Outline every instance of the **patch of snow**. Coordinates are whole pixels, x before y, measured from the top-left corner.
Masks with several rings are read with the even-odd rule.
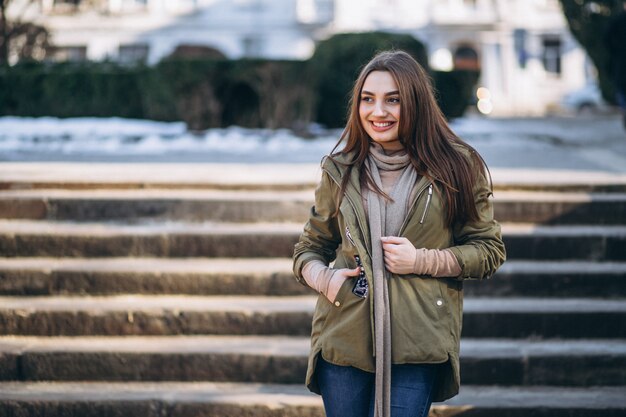
[[[105,161],[128,162],[190,162],[293,163],[306,162],[319,163],[322,157],[331,152],[342,130],[326,130],[316,125],[311,125],[311,132],[315,133],[315,139],[303,139],[287,129],[268,130],[233,127],[195,132],[190,132],[182,122],[161,122],[115,118],[78,118],[62,119],[47,117],[38,118],[0,117],[0,161]],[[551,118],[501,119],[477,117],[455,119],[450,125],[456,133],[479,151],[491,167],[519,168],[582,169],[626,172],[626,139],[618,117],[574,118]]]

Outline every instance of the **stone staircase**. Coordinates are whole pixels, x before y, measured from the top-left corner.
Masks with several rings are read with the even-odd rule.
[[[260,165],[249,180],[223,179],[233,166],[209,167],[209,174],[196,166],[151,166],[131,167],[58,165],[39,175],[4,175],[0,184],[0,416],[291,417],[324,416],[320,398],[307,392],[303,386],[315,294],[292,279],[290,257],[312,201],[315,176],[301,173],[306,169],[287,165],[279,176],[272,176]],[[431,416],[565,417],[626,416],[626,182],[597,181],[590,183],[576,177],[557,184],[544,181],[505,181],[494,171],[497,219],[501,222],[509,259],[490,282],[467,282],[461,359],[463,386],[460,396],[432,408]]]

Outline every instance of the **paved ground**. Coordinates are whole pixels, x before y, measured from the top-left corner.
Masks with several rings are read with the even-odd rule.
[[[480,151],[490,166],[496,168],[529,168],[626,173],[626,133],[623,129],[619,117],[611,116],[597,117],[522,119],[461,119],[454,125],[457,132]]]

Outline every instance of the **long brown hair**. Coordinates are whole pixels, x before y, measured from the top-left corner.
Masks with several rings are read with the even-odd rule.
[[[342,181],[339,193],[341,198],[344,194],[352,168],[359,169],[361,181],[374,191],[386,197],[373,181],[365,163],[370,148],[370,139],[360,122],[359,107],[361,92],[364,83],[369,74],[374,71],[387,71],[392,75],[398,87],[400,98],[401,111],[398,129],[400,141],[409,155],[412,164],[419,175],[427,177],[442,188],[447,208],[446,224],[451,226],[456,222],[476,221],[479,217],[474,200],[473,189],[479,175],[486,171],[491,181],[491,177],[484,161],[477,151],[458,137],[450,128],[436,101],[428,74],[410,55],[402,51],[387,51],[376,54],[364,67],[355,82],[350,99],[347,124],[339,140],[331,153],[336,156],[335,152],[341,143],[346,142],[339,154],[355,153],[354,159],[347,164],[348,170]],[[470,158],[463,154],[460,148],[464,148],[469,152]],[[338,160],[330,156],[333,161],[342,164]]]

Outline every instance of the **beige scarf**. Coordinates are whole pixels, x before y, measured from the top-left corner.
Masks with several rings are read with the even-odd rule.
[[[370,228],[372,247],[374,312],[376,373],[375,398],[375,417],[390,417],[391,365],[391,331],[389,301],[387,281],[390,277],[390,273],[385,269],[382,245],[380,238],[384,236],[397,236],[408,211],[409,197],[418,175],[410,162],[408,154],[404,153],[389,156],[385,154],[380,145],[373,144],[367,159],[367,166],[374,181],[379,188],[383,190],[379,169],[386,170],[403,170],[395,186],[389,195],[393,201],[389,201],[369,189],[367,195],[368,217]]]

